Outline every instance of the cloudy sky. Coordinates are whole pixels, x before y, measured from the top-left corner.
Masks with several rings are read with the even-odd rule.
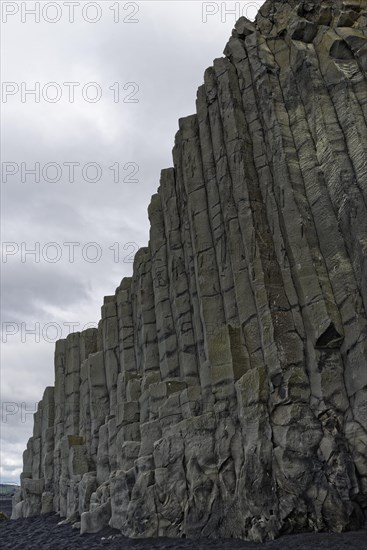
[[[113,294],[123,277],[131,275],[133,257],[138,248],[147,244],[149,231],[147,207],[159,184],[160,169],[171,166],[171,152],[179,118],[195,112],[196,90],[202,82],[204,70],[222,53],[236,19],[243,14],[252,20],[263,1],[222,2],[180,1],[158,1],[120,2],[106,0],[99,2],[2,2],[1,63],[2,67],[1,194],[2,251],[1,266],[2,301],[1,322],[1,481],[19,481],[25,443],[32,433],[33,413],[45,387],[54,383],[53,356],[55,339],[98,323],[103,296]]]

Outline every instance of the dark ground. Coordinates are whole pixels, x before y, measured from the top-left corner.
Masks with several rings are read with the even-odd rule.
[[[0,512],[4,512],[9,518],[12,512],[12,496],[2,496],[1,494],[0,499]],[[1,544],[0,542],[0,546],[1,548]]]
[[[310,533],[283,537],[275,541],[263,544],[256,544],[232,539],[226,540],[206,540],[170,539],[165,538],[140,540],[136,539],[127,539],[118,535],[117,531],[109,528],[99,533],[80,536],[79,531],[68,525],[58,526],[59,516],[52,514],[47,516],[0,522],[0,548],[12,550],[65,550],[84,549],[93,550],[107,547],[112,550],[118,549],[151,550],[155,549],[168,550],[184,549],[197,550],[308,550],[316,549],[345,550],[367,550],[367,531],[360,531],[341,534],[321,533]],[[108,541],[109,536],[117,537]]]

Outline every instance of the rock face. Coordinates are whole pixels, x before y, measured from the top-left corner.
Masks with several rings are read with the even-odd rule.
[[[55,388],[47,388],[34,419],[34,432],[25,452],[21,492],[15,497],[13,518],[55,511],[70,521],[81,521],[81,532],[94,532],[109,524],[131,537],[239,537],[258,540],[304,530],[347,530],[365,526],[367,514],[367,97],[367,8],[366,1],[266,1],[254,24],[241,17],[223,53],[205,73],[204,83],[197,92],[197,114],[180,119],[173,152],[174,167],[162,171],[160,186],[149,207],[150,243],[136,254],[132,278],[124,278],[113,296],[105,297],[99,328],[73,334],[57,343],[55,355]]]

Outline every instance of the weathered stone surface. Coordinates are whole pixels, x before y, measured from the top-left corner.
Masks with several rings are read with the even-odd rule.
[[[160,186],[148,209],[151,227],[149,244],[135,255],[132,278],[124,278],[113,296],[105,297],[99,326],[57,342],[55,353],[55,388],[47,388],[35,414],[33,434],[24,453],[21,490],[14,499],[13,519],[55,511],[72,521],[80,520],[81,532],[96,532],[108,524],[130,537],[237,537],[259,541],[286,533],[309,530],[341,531],[365,526],[367,517],[367,78],[367,1],[267,0],[253,23],[242,17],[235,26],[224,52],[206,71],[197,95],[196,114],[180,119],[173,152],[173,168],[162,170]]]

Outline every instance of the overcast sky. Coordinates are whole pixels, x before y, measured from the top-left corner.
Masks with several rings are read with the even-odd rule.
[[[138,248],[147,244],[149,228],[147,210],[151,195],[157,191],[161,169],[172,165],[171,152],[179,118],[195,112],[196,90],[202,82],[205,69],[222,53],[238,15],[244,14],[252,20],[263,1],[231,2],[170,1],[105,2],[2,2],[2,37],[1,160],[2,164],[1,203],[2,236],[1,389],[2,408],[1,429],[1,481],[19,481],[22,463],[22,454],[33,427],[32,414],[46,386],[54,384],[53,352],[55,339],[68,335],[72,322],[76,331],[98,324],[103,296],[114,293],[122,278],[132,274],[132,259]]]

